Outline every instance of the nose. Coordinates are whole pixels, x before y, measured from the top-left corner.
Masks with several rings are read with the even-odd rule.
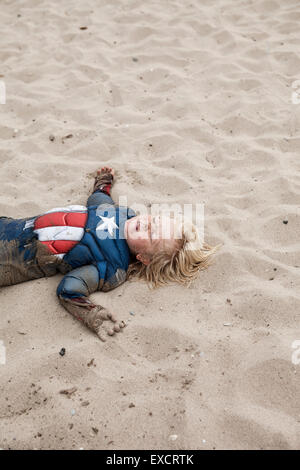
[[[151,223],[152,218],[151,215],[144,215],[143,217],[142,215],[141,221],[144,227],[145,232],[146,231],[148,230]]]

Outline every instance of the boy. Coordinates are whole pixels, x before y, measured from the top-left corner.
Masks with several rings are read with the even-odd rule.
[[[97,174],[92,195],[88,198],[87,206],[70,206],[63,208],[57,208],[37,217],[17,220],[0,216],[0,286],[7,286],[61,272],[65,275],[58,287],[57,294],[62,305],[73,315],[96,333],[101,340],[105,341],[106,334],[112,335],[120,331],[125,326],[124,322],[117,323],[116,319],[107,309],[95,304],[89,299],[89,295],[97,290],[108,291],[118,286],[130,277],[136,276],[145,279],[150,285],[157,286],[173,280],[184,283],[195,278],[199,270],[207,267],[210,258],[217,248],[201,245],[196,228],[192,224],[184,229],[173,219],[160,216],[137,215],[129,208],[116,206],[110,195],[111,188],[114,178],[114,169],[104,166]],[[105,321],[111,323],[111,327],[103,328]],[[169,228],[167,236],[164,230],[166,223]]]

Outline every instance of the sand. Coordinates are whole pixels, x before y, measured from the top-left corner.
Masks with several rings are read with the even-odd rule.
[[[292,343],[299,339],[300,197],[300,108],[295,81],[300,79],[300,6],[298,0],[272,1],[209,0],[167,1],[74,1],[1,1],[0,80],[6,84],[6,104],[0,104],[0,215],[19,218],[36,215],[54,207],[85,203],[92,184],[91,173],[102,164],[115,167],[117,175],[112,196],[128,195],[128,203],[205,203],[205,240],[211,244],[224,244],[213,264],[189,289],[174,285],[151,292],[143,282],[128,282],[111,293],[94,293],[93,299],[115,312],[119,319],[131,320],[125,331],[104,344],[69,315],[58,303],[55,291],[61,275],[0,290],[0,340],[6,348],[6,365],[0,365],[0,448],[9,449],[295,449],[300,448],[300,364]],[[75,388],[69,397],[59,391]]]

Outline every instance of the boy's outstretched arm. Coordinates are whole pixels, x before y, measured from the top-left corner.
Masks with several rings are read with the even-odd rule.
[[[75,269],[64,276],[57,289],[57,294],[61,303],[67,311],[97,334],[97,336],[104,342],[106,334],[111,336],[120,331],[125,326],[124,322],[117,323],[116,318],[104,307],[95,304],[89,299],[89,295],[98,290],[99,282],[99,274],[97,269],[93,264]],[[103,322],[110,322],[111,324],[107,328]]]
[[[75,269],[64,276],[57,289],[57,294],[61,303],[68,312],[81,321],[88,327],[97,334],[97,336],[104,342],[106,334],[113,335],[125,326],[124,322],[117,323],[116,318],[105,308],[100,305],[96,305],[89,299],[89,295],[98,290],[100,281],[98,269],[93,264]],[[88,200],[88,206],[94,205],[98,205],[102,203],[115,204],[110,196],[111,187],[113,183],[115,171],[109,167],[102,167],[97,173],[92,194]],[[116,274],[115,278],[101,286],[102,291],[108,291],[116,287],[125,281],[125,273]],[[104,322],[111,322],[110,326],[106,327]]]

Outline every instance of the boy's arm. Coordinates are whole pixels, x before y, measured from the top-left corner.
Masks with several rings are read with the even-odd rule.
[[[115,173],[113,169],[109,167],[102,167],[101,170],[98,170],[96,175],[92,194],[88,200],[88,206],[95,205],[99,205],[104,203],[113,204],[114,203],[110,195],[111,189],[114,179]]]
[[[114,316],[104,307],[95,304],[89,299],[89,295],[98,290],[99,284],[99,274],[97,268],[93,264],[75,269],[64,276],[57,289],[57,294],[61,303],[68,312],[81,321],[88,327],[95,332],[102,341],[105,341],[105,334],[112,335],[121,330],[125,325],[124,321],[118,324]],[[105,321],[109,321],[113,324],[107,330],[103,324]]]

